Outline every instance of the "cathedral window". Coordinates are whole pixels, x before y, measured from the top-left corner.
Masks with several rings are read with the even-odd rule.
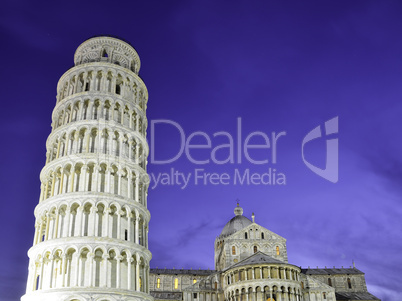
[[[276,255],[280,255],[280,251],[279,246],[276,246]]]
[[[160,288],[161,280],[160,278],[157,278],[157,288]]]
[[[331,278],[328,278],[328,285],[331,286],[332,286],[332,282]]]
[[[255,254],[258,250],[257,246],[254,246],[254,252]]]
[[[245,235],[245,239],[248,239],[248,236],[246,232]]]
[[[197,299],[197,293],[193,293],[193,298],[196,299]]]
[[[215,289],[219,288],[217,287],[218,285],[217,281],[216,283],[215,281]]]
[[[328,299],[326,297],[326,293],[324,291],[323,295],[323,299]]]
[[[120,85],[116,85],[116,88],[115,93],[119,95],[121,94],[121,89]]]
[[[174,289],[178,289],[178,278],[175,278],[174,281]]]
[[[236,255],[236,250],[235,246],[232,246],[232,255]]]
[[[261,239],[264,239],[264,233],[262,231],[261,235]]]
[[[348,288],[351,289],[352,289],[352,286],[350,278],[347,278]]]
[[[85,91],[89,91],[89,83],[86,83],[85,87]]]

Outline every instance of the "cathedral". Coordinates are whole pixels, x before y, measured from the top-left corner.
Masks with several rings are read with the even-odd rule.
[[[228,221],[215,241],[214,247],[215,255],[215,270],[154,269],[150,269],[150,294],[157,300],[174,301],[294,301],[380,300],[367,291],[364,273],[353,266],[348,268],[304,268],[288,263],[286,244],[286,239],[256,223],[254,213],[251,220],[243,215],[243,210],[238,204],[234,211],[235,216]]]
[[[40,174],[41,190],[38,204],[35,209],[35,232],[32,246],[28,252],[29,261],[26,291],[22,301],[210,301],[298,301],[379,300],[367,291],[364,273],[354,267],[344,268],[307,269],[288,263],[286,239],[256,223],[243,215],[243,210],[238,204],[234,211],[235,216],[225,225],[215,242],[215,270],[150,269],[151,253],[148,248],[148,227],[150,216],[147,206],[147,195],[149,180],[147,172],[148,145],[146,139],[147,120],[146,113],[148,94],[146,86],[139,76],[140,62],[138,54],[130,44],[114,37],[101,36],[91,38],[80,45],[74,54],[74,66],[65,72],[60,79],[57,86],[56,104],[52,114],[52,130],[46,142],[46,162]]]

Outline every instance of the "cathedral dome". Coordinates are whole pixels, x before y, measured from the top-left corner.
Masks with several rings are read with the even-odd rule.
[[[246,217],[241,214],[243,214],[243,210],[240,206],[239,208],[239,203],[237,203],[237,207],[235,208],[234,212],[236,216],[231,219],[224,227],[220,235],[220,237],[225,237],[235,233],[251,224],[253,222]]]

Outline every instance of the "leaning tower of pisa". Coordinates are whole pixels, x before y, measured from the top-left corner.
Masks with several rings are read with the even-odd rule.
[[[94,37],[81,44],[75,52],[74,61],[75,65],[62,76],[57,85],[57,102],[52,115],[52,130],[46,142],[46,163],[40,174],[41,188],[39,203],[35,209],[35,232],[33,245],[28,252],[29,260],[29,270],[26,293],[20,300],[59,300],[72,301],[97,300],[101,301],[124,300],[153,300],[149,294],[148,281],[151,254],[148,249],[148,226],[150,215],[147,209],[147,189],[149,180],[146,170],[148,147],[146,140],[147,119],[145,114],[148,96],[146,87],[138,74],[140,67],[140,59],[134,48],[127,43],[113,37]]]

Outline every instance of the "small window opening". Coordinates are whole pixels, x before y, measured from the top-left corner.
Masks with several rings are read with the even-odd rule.
[[[328,278],[328,285],[331,286],[332,286],[332,279],[330,278]]]
[[[194,277],[193,282],[194,285],[197,281]]]
[[[257,246],[254,246],[254,252],[255,254],[258,250]]]
[[[193,293],[193,298],[196,299],[197,299],[197,293]]]
[[[301,288],[304,289],[304,282],[301,282]]]
[[[38,275],[36,279],[35,290],[38,290],[39,288],[40,276]]]
[[[323,299],[328,299],[326,297],[326,293],[324,291],[323,295]]]
[[[245,235],[245,239],[248,239],[248,236],[246,232]]]
[[[115,93],[119,95],[120,95],[121,91],[120,85],[116,85],[116,89]]]
[[[216,283],[215,281],[215,289],[219,288],[217,287],[218,285],[217,281]]]
[[[236,255],[236,251],[235,246],[232,246],[232,255]]]
[[[160,288],[160,284],[161,280],[160,278],[157,278],[157,288]]]
[[[89,83],[86,83],[85,87],[85,91],[89,91]]]
[[[352,286],[350,278],[347,278],[348,286],[349,290],[350,288],[351,290]]]
[[[276,255],[280,255],[280,251],[279,246],[276,246]]]
[[[264,233],[262,231],[261,235],[261,239],[264,239]]]
[[[175,278],[174,283],[174,289],[178,289],[178,278]]]
[[[128,238],[128,231],[126,228],[125,233],[125,239],[127,242]]]
[[[108,55],[107,52],[105,51],[107,50],[103,50],[102,55],[102,57],[106,57],[107,59]]]

